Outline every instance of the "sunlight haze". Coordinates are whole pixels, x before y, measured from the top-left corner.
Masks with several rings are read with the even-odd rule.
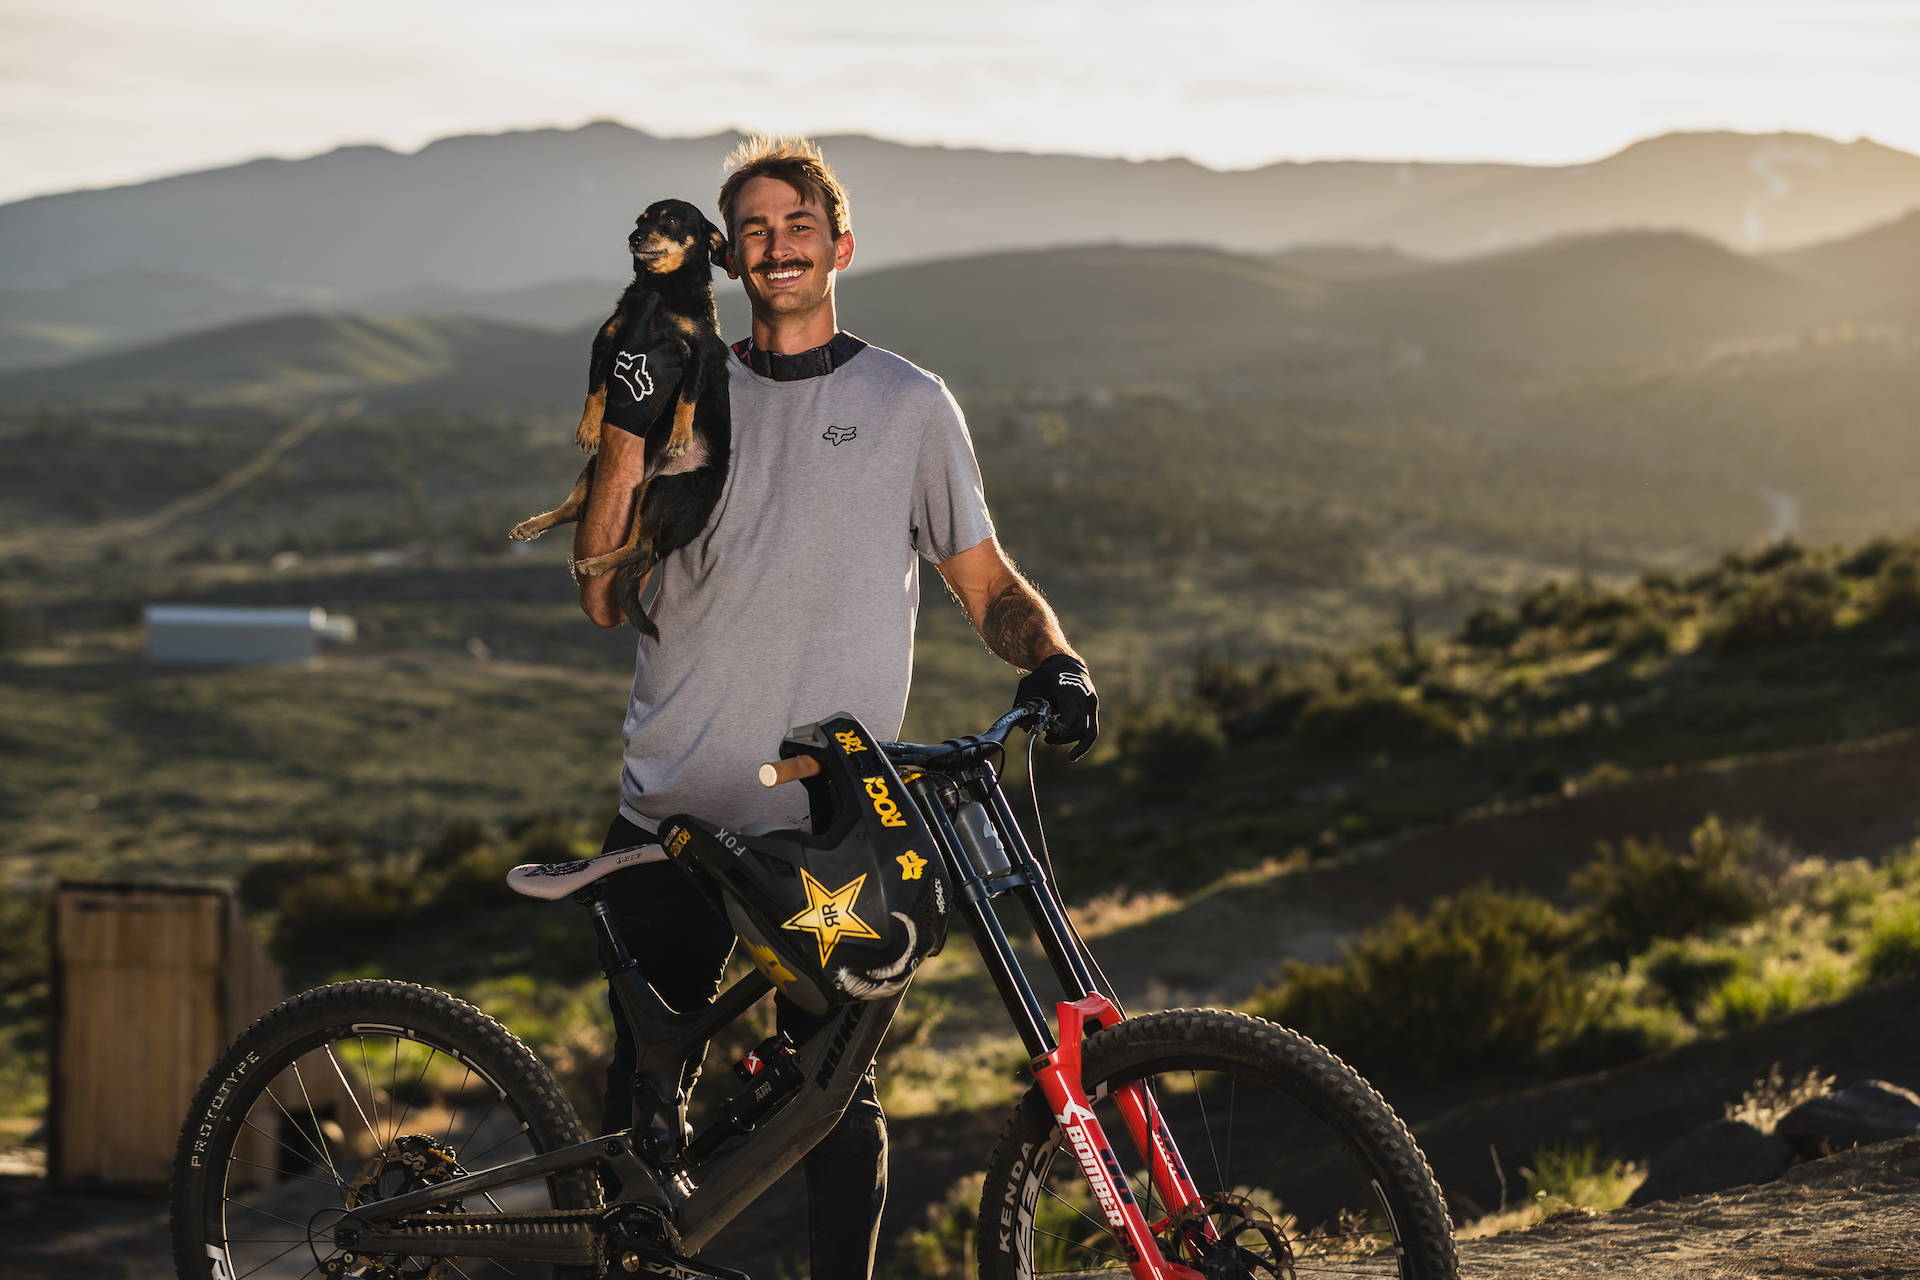
[[[1920,151],[1920,9],[1884,0],[1614,5],[1605,11],[1557,0],[1476,0],[1439,6],[1408,0],[1353,0],[1344,4],[1223,0],[1186,6],[1068,2],[913,6],[857,1],[805,10],[754,2],[730,6],[693,40],[659,30],[663,13],[562,1],[540,5],[351,0],[296,10],[215,0],[153,5],[123,0],[7,0],[0,4],[0,200],[140,180],[268,156],[299,157],[358,142],[410,151],[442,136],[617,120],[656,135],[703,135],[733,129],[868,134],[907,142],[1143,158],[1182,156],[1219,169],[1312,159],[1494,160],[1557,165],[1596,160],[1639,139],[1675,130],[1799,131]]]

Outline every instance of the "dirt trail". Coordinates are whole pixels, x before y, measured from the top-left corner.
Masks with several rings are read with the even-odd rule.
[[[1527,1231],[1461,1245],[1462,1275],[1470,1280],[1583,1280],[1588,1277],[1610,1280],[1730,1280],[1735,1277],[1810,1277],[1883,1278],[1920,1276],[1920,1137],[1855,1150],[1796,1167],[1772,1184],[1587,1217],[1568,1214]]]

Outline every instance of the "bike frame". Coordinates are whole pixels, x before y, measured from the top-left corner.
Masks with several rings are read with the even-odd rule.
[[[380,1225],[481,1192],[598,1163],[619,1182],[618,1203],[650,1204],[674,1227],[684,1251],[698,1250],[834,1128],[877,1050],[903,995],[849,1005],[797,1050],[802,1084],[783,1106],[703,1161],[688,1164],[679,1116],[679,1066],[688,1053],[743,1015],[773,989],[757,970],[736,981],[702,1011],[674,1014],[641,975],[595,886],[581,892],[609,962],[606,976],[636,1038],[635,1127],[361,1206],[348,1215],[350,1238],[337,1237],[344,1248],[381,1253]],[[904,782],[930,829],[963,918],[1029,1055],[1030,1066],[1135,1280],[1202,1280],[1192,1269],[1162,1259],[1149,1224],[1093,1111],[1080,1079],[1083,1036],[1122,1020],[1109,995],[1098,990],[1092,964],[1014,818],[989,756],[1022,713],[1016,711],[979,738],[935,748],[878,743],[901,768]],[[1134,1082],[1114,1091],[1115,1107],[1162,1203],[1176,1211],[1201,1199],[1145,1083]],[[1065,997],[1056,1006],[1057,1038],[992,904],[1010,894],[1023,906]],[[1001,838],[1009,866],[984,876],[957,833],[941,791],[980,802]],[[439,1248],[408,1241],[407,1253],[480,1253],[451,1239]],[[1203,1216],[1194,1228],[1213,1238]]]

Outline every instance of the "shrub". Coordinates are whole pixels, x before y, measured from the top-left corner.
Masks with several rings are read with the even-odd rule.
[[[1875,920],[1862,955],[1862,970],[1869,982],[1881,982],[1920,974],[1920,905],[1909,902]]]
[[[1486,605],[1474,610],[1463,622],[1460,637],[1462,644],[1480,648],[1503,649],[1514,643],[1524,628],[1519,619],[1496,606]]]
[[[1722,653],[1738,653],[1765,646],[1807,640],[1832,632],[1837,604],[1831,591],[1819,589],[1815,580],[1794,574],[1790,579],[1767,579],[1754,584],[1735,597],[1708,632],[1713,645]]]
[[[1156,703],[1123,719],[1117,736],[1119,752],[1146,775],[1180,781],[1194,779],[1228,746],[1218,713],[1198,701],[1174,704]]]
[[[1771,1132],[1781,1117],[1802,1103],[1827,1096],[1835,1085],[1835,1077],[1821,1075],[1815,1068],[1797,1077],[1788,1077],[1777,1062],[1770,1067],[1768,1074],[1755,1080],[1738,1102],[1727,1104],[1723,1111],[1723,1119],[1746,1123],[1763,1132]]]
[[[1811,1005],[1835,998],[1841,993],[1842,983],[1836,969],[1823,966],[1811,970],[1783,969],[1767,974],[1741,973],[1731,978],[1707,998],[1702,1023],[1722,1031],[1736,1031],[1759,1025]]]
[[[1602,843],[1600,858],[1570,879],[1572,893],[1590,902],[1588,917],[1596,942],[1606,953],[1622,959],[1644,950],[1654,939],[1683,937],[1712,928],[1752,920],[1767,908],[1784,859],[1783,848],[1767,838],[1757,823],[1728,828],[1711,815],[1692,833],[1687,851],[1674,851],[1659,841],[1627,840],[1621,850]]]
[[[1837,566],[1837,571],[1843,576],[1859,579],[1873,578],[1879,574],[1886,563],[1900,555],[1903,550],[1901,544],[1887,537],[1883,536],[1872,539],[1841,560]]]
[[[1920,617],[1920,561],[1909,556],[1889,561],[1880,571],[1875,581],[1871,616],[1884,621],[1903,621]]]
[[[1325,692],[1311,698],[1300,714],[1294,730],[1310,747],[1330,752],[1356,752],[1386,750],[1416,746],[1457,745],[1466,737],[1461,723],[1445,710],[1383,684],[1371,684],[1346,692]]]
[[[273,951],[284,964],[303,959],[339,959],[339,946],[379,941],[405,921],[418,906],[419,878],[395,867],[327,867],[288,884],[279,901],[279,917],[273,939]]]
[[[1691,1020],[1709,996],[1732,979],[1750,972],[1751,962],[1745,953],[1731,946],[1710,946],[1687,940],[1668,939],[1657,943],[1648,953],[1644,965],[1645,975],[1654,988],[1684,1016]]]
[[[1400,910],[1347,947],[1343,962],[1334,966],[1289,961],[1277,986],[1255,998],[1257,1010],[1370,1064],[1436,1075],[1459,1068],[1536,1065],[1579,1034],[1599,1012],[1593,989],[1572,969],[1569,956],[1580,934],[1576,920],[1542,900],[1481,887],[1436,902],[1424,917]]]

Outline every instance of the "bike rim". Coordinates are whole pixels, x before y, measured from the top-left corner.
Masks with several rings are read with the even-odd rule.
[[[1215,1280],[1311,1280],[1404,1275],[1401,1231],[1385,1171],[1376,1170],[1338,1124],[1273,1081],[1249,1069],[1162,1066],[1120,1075],[1105,1083],[1094,1108],[1140,1209],[1161,1242],[1163,1255]],[[1056,1131],[1033,1158],[1020,1216],[1034,1280],[1125,1276],[1127,1263],[1092,1198],[1077,1162]],[[1212,1231],[1201,1229],[1199,1207],[1167,1206],[1134,1148],[1110,1091],[1136,1079],[1146,1081],[1204,1203]]]
[[[505,1087],[473,1060],[418,1031],[358,1024],[303,1037],[266,1064],[224,1151],[224,1169],[209,1182],[208,1249],[214,1280],[280,1280],[329,1275],[324,1263],[336,1256],[330,1229],[348,1207],[539,1153],[528,1119]],[[489,1258],[442,1259],[401,1257],[349,1269],[344,1274],[375,1280],[480,1280],[505,1276],[536,1280],[552,1275],[552,1266]],[[520,1212],[560,1207],[549,1180],[537,1178],[465,1200],[469,1212]]]

